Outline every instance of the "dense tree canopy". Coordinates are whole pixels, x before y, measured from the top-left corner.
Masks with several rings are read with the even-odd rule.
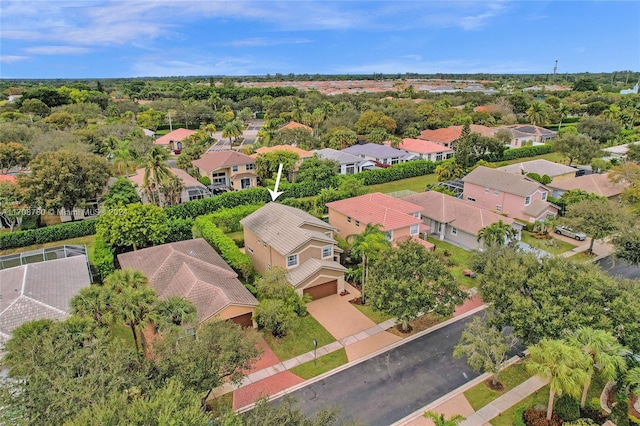
[[[169,231],[167,223],[167,216],[161,208],[150,204],[141,205],[137,203],[122,207],[106,209],[100,215],[96,228],[98,236],[103,239],[108,246],[121,249],[128,248],[136,249],[164,243]]]

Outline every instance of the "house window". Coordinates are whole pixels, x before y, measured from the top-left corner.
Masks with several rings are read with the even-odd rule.
[[[351,217],[347,217],[347,222],[350,223],[351,223]]]
[[[541,197],[542,201],[546,201],[547,199],[547,192],[545,191],[546,192],[542,192],[542,196]]]
[[[355,223],[356,227],[359,227],[360,225],[360,221],[356,220]]]
[[[331,245],[329,245],[322,248],[322,258],[324,259],[329,258],[333,256],[333,246]]]
[[[410,235],[418,235],[419,231],[419,224],[413,224],[415,225],[411,225],[410,230]]]
[[[501,212],[502,208],[502,207],[501,205],[497,205],[496,207],[496,211],[499,212]]]
[[[355,166],[353,165],[347,165],[345,168],[345,174],[355,174]]]
[[[255,168],[255,164],[246,164],[245,166],[245,170],[247,171],[254,170]]]
[[[392,158],[391,160],[391,164],[394,165],[399,163],[399,159],[397,158]]]
[[[263,247],[266,248],[267,247],[267,243],[265,242],[263,242]]]
[[[246,189],[250,187],[251,185],[251,179],[249,178],[242,178],[241,181],[241,189]]]
[[[495,189],[494,190],[494,195],[499,195],[499,190]]]
[[[477,200],[473,197],[467,197],[467,200],[473,202],[474,202]]]
[[[453,227],[451,229],[451,233],[453,236],[457,236],[457,230],[458,232],[457,228]]]
[[[298,265],[298,255],[296,254],[288,256],[287,257],[287,267],[290,268],[294,267]]]
[[[330,238],[332,238],[332,232],[326,232],[325,235]]]
[[[257,238],[257,243],[260,245],[262,242],[260,238]]]
[[[225,185],[227,184],[226,173],[224,172],[220,172],[218,173],[212,173],[212,185]]]
[[[443,154],[441,153],[436,154],[436,158],[435,156],[436,161],[439,161],[443,159]]]
[[[484,190],[485,193],[488,193],[490,189],[491,188],[485,187]]]
[[[531,196],[526,196],[525,199],[525,205],[529,205],[531,201]]]
[[[267,269],[270,270],[271,270],[271,264],[267,264]]]
[[[393,232],[391,229],[390,231],[386,231],[384,232],[385,238],[389,241],[391,241],[393,238]]]
[[[254,252],[252,248],[248,247],[247,246],[247,251],[252,254]]]
[[[413,217],[417,218],[421,218],[421,215],[419,211],[418,212],[414,212],[413,215]]]
[[[238,172],[239,168],[239,166],[237,165],[233,165],[232,167],[232,171],[234,172]]]

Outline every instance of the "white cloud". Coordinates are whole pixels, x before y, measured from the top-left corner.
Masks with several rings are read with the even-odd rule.
[[[463,29],[468,30],[474,30],[480,28],[484,26],[493,18],[505,12],[506,8],[507,9],[505,4],[500,2],[495,2],[491,3],[487,3],[488,10],[484,11],[481,13],[475,15],[465,16],[460,20],[459,24]]]
[[[7,63],[13,63],[23,61],[29,59],[29,57],[28,56],[10,55],[4,55],[0,56],[0,62]]]
[[[51,55],[60,55],[79,54],[83,54],[88,53],[92,50],[84,47],[70,46],[37,46],[33,47],[25,48],[26,52],[34,54]]]
[[[147,56],[136,61],[131,69],[134,77],[173,76],[216,75],[250,75],[263,74],[269,69],[287,69],[288,65],[280,63],[258,60],[248,57],[237,57],[205,58],[193,60],[188,59],[168,61],[161,57]]]
[[[276,39],[264,37],[256,37],[247,39],[235,40],[220,44],[236,47],[259,47],[280,45],[287,44],[301,44],[310,43],[313,41],[309,39],[299,38],[294,38]]]

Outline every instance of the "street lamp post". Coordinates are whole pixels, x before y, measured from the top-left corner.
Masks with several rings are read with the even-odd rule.
[[[316,348],[317,350],[317,341],[314,337],[313,341],[314,349],[314,366],[317,365]]]

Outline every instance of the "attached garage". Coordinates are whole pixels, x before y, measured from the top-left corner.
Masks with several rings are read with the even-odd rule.
[[[253,327],[252,314],[251,312],[231,318],[230,318],[233,322],[239,325],[244,328],[249,327]]]
[[[334,280],[328,282],[311,287],[303,289],[303,294],[311,296],[312,300],[317,300],[332,295],[337,294],[338,284],[338,280]]]

